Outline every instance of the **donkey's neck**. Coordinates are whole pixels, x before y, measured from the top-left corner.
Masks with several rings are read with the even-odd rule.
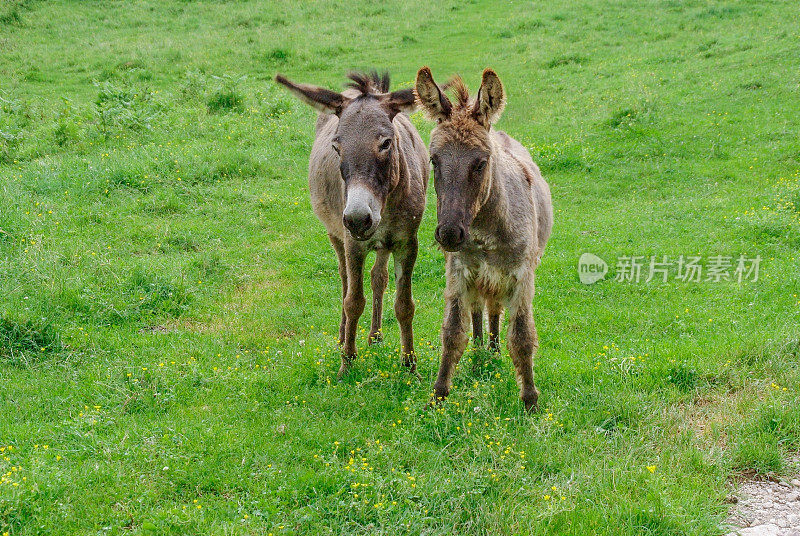
[[[507,243],[510,239],[509,204],[504,178],[499,171],[499,164],[500,152],[493,145],[490,160],[492,179],[487,197],[474,219],[471,226],[476,235],[494,239],[495,241]]]
[[[391,183],[395,185],[393,189],[390,193],[390,197],[394,199],[401,199],[408,195],[409,183],[408,170],[407,163],[404,159],[403,155],[402,138],[400,131],[397,126],[393,124],[394,130],[394,134],[390,168],[391,178],[390,176]]]

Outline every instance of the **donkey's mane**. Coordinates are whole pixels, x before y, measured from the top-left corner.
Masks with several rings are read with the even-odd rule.
[[[390,77],[388,72],[379,73],[375,70],[368,72],[351,72],[347,75],[351,82],[347,83],[346,87],[352,88],[358,90],[364,95],[379,93],[388,93],[390,85]]]
[[[459,108],[466,107],[470,101],[469,91],[462,79],[459,75],[455,75],[447,82],[442,86],[442,90],[445,91],[452,90],[453,93],[457,100],[456,107]]]

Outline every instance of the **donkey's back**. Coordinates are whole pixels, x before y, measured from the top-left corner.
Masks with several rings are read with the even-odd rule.
[[[502,131],[494,130],[493,135],[496,142],[505,153],[511,157],[512,166],[516,164],[525,177],[525,182],[530,185],[530,190],[533,197],[532,202],[532,207],[536,217],[534,221],[537,245],[536,264],[538,264],[552,231],[553,221],[553,210],[550,190],[549,186],[542,176],[538,166],[534,162],[528,150],[518,141]]]

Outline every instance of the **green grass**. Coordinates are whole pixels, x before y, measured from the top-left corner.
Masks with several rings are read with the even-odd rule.
[[[800,448],[798,312],[800,222],[797,6],[792,2],[598,2],[501,6],[494,2],[369,2],[53,1],[0,2],[0,511],[0,534],[511,534],[716,535],[726,512],[727,482],[740,475],[791,474],[791,455]],[[499,126],[528,146],[552,188],[556,214],[554,233],[537,274],[538,291],[534,306],[541,344],[535,363],[542,413],[523,415],[509,357],[469,351],[459,368],[450,401],[439,411],[423,411],[438,363],[444,266],[433,239],[435,205],[432,190],[420,233],[421,252],[414,276],[421,383],[400,369],[398,325],[387,305],[384,344],[364,349],[369,314],[362,317],[359,358],[348,380],[336,385],[339,288],[335,256],[312,212],[304,185],[315,114],[271,82],[277,70],[299,81],[340,88],[349,68],[389,68],[394,88],[409,87],[419,66],[428,64],[440,82],[459,71],[474,91],[483,67],[494,67],[506,85],[509,103]],[[762,255],[761,279],[743,283],[578,283],[576,259],[587,250],[611,262],[621,255]],[[418,114],[412,117],[426,141],[431,125]]]

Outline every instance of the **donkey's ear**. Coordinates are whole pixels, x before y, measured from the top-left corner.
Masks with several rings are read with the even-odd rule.
[[[383,97],[385,106],[386,106],[392,119],[397,113],[404,113],[408,114],[412,113],[416,110],[417,106],[413,89],[408,89],[400,90],[389,93]]]
[[[501,82],[496,73],[492,70],[487,68],[483,73],[481,86],[475,103],[473,112],[477,121],[481,123],[484,127],[488,129],[499,120],[505,105],[505,93]]]
[[[430,70],[427,66],[420,69],[417,74],[415,87],[414,91],[418,102],[423,108],[431,119],[441,122],[449,118],[452,110],[452,104],[448,98],[434,81]]]
[[[297,84],[289,80],[280,74],[277,74],[274,80],[284,86],[299,99],[322,113],[339,115],[349,99],[341,94],[321,87],[304,84]]]

